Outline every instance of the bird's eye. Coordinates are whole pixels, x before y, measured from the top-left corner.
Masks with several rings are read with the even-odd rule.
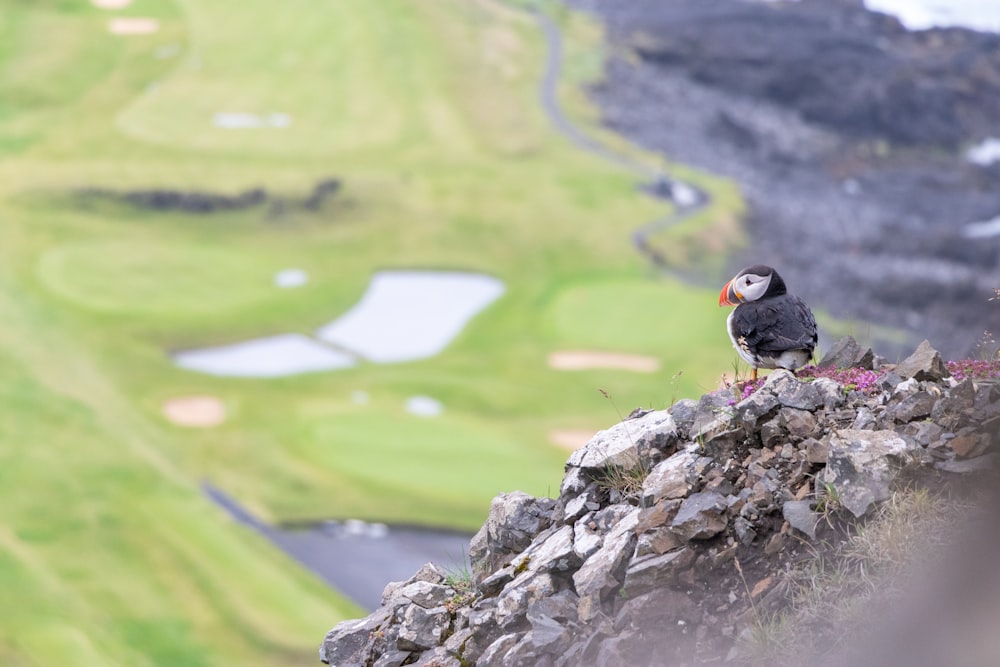
[[[752,283],[751,279],[748,277],[747,277],[745,282],[746,286],[750,286]]]

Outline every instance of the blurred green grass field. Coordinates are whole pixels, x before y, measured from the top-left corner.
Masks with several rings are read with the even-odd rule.
[[[81,0],[0,0],[0,386],[5,406],[0,431],[0,665],[308,665],[326,628],[359,610],[210,504],[198,490],[207,478],[268,521],[353,517],[473,529],[481,523],[495,493],[518,489],[537,495],[556,494],[567,452],[548,443],[550,429],[604,429],[637,405],[659,408],[712,388],[733,359],[714,294],[656,275],[630,245],[630,232],[667,209],[637,193],[635,178],[579,151],[551,129],[536,100],[545,44],[527,14],[487,0],[341,0],[335,3],[247,0],[137,0],[124,11],[100,10]],[[354,305],[376,271],[386,268],[456,269],[488,273],[505,281],[507,294],[476,318],[443,354],[428,360],[269,380],[214,378],[176,369],[168,352],[284,332],[309,333]],[[290,204],[278,215],[267,206],[207,215],[158,212],[80,193],[85,190],[175,189],[234,194],[256,187],[294,203],[323,178],[338,178],[343,188],[317,211]],[[719,262],[721,228],[737,243],[738,196],[729,184],[690,174],[716,200],[697,222],[663,236],[689,263],[704,245]],[[656,356],[662,371],[649,375],[607,370],[560,372],[546,367],[547,354],[568,347]],[[195,394],[220,397],[229,413],[223,426],[198,431],[170,425],[160,412],[165,399]],[[600,33],[578,17],[564,15],[571,78],[593,76]],[[214,126],[219,113],[288,114],[290,126],[235,130]],[[155,17],[160,28],[150,35],[113,35],[107,25],[114,16]],[[419,393],[442,401],[445,414],[431,420],[406,413],[404,400]],[[307,270],[311,282],[293,291],[274,288],[273,273],[290,266]],[[596,119],[571,79],[564,90],[567,107],[583,123]]]

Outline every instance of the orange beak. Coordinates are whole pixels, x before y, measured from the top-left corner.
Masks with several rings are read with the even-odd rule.
[[[734,289],[731,279],[723,288],[720,293],[719,302],[719,306],[734,306],[738,305],[742,299],[742,295]]]

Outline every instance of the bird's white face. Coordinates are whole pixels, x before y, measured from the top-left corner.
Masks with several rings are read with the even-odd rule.
[[[769,287],[771,280],[771,274],[763,275],[759,275],[751,273],[744,273],[733,279],[730,284],[733,293],[740,302],[746,302],[755,301],[762,297]]]

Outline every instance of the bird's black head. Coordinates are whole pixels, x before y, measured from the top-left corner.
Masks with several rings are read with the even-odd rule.
[[[721,291],[719,305],[737,305],[742,302],[755,301],[765,297],[771,297],[785,294],[787,290],[785,283],[778,273],[771,267],[764,265],[754,265],[741,270]]]

